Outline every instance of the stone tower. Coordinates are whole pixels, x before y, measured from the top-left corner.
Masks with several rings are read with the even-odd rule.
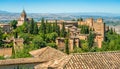
[[[77,37],[70,37],[69,40],[69,50],[72,52],[73,51],[75,47],[79,47],[80,45],[80,39]]]
[[[102,18],[98,18],[97,21],[97,23],[103,23],[103,19]]]
[[[61,38],[59,36],[56,40],[56,45],[57,45],[59,50],[64,51],[65,51],[65,38]]]
[[[25,10],[23,8],[23,10],[20,17],[21,19],[21,20],[25,21],[27,16]]]
[[[24,22],[27,21],[27,15],[24,9],[23,10],[19,19],[18,18],[18,22],[17,26],[19,26],[23,25]]]
[[[105,23],[104,23],[102,18],[98,18],[96,21],[96,24],[95,22],[93,26],[94,30],[95,34],[96,34],[95,38],[95,42],[98,44],[98,48],[101,48],[102,47],[102,43],[104,40],[105,34],[104,36],[105,32]]]
[[[93,18],[89,18],[85,20],[87,21],[86,22],[89,27],[92,27],[93,25]]]

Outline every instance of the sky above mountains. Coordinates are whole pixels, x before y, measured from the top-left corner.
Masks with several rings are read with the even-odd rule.
[[[2,10],[12,12],[20,12],[24,9],[27,11],[25,12],[32,13],[68,13],[83,12],[95,12],[110,13],[120,13],[120,0],[0,0],[0,10]]]

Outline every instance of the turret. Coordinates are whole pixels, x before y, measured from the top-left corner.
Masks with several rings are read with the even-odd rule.
[[[102,18],[98,18],[97,21],[97,23],[103,23],[103,19]]]
[[[25,20],[27,16],[25,11],[24,8],[21,14],[21,19],[24,20]]]

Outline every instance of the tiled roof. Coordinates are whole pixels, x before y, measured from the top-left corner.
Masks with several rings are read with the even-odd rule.
[[[33,68],[37,69],[41,69],[46,68],[48,69],[48,67],[52,69],[58,69],[62,67],[66,64],[67,61],[68,63],[69,57],[70,56],[64,56],[61,58],[55,59],[45,63],[37,65]]]
[[[34,58],[26,58],[12,59],[0,60],[0,66],[7,65],[25,64],[34,63],[40,63],[39,65],[35,66],[35,69],[50,69],[48,68],[53,69],[120,69],[120,51],[106,52],[95,52],[83,53],[79,53],[67,55],[58,50],[55,49],[50,47],[46,47],[38,50],[31,51],[30,54],[34,56]]]
[[[116,52],[102,52],[98,53],[100,52],[94,53],[89,53],[77,54],[73,54],[73,55],[66,65],[62,68],[67,69],[120,69],[120,51]]]
[[[40,63],[45,62],[39,59],[41,58],[19,58],[17,59],[12,59],[0,60],[0,66],[3,65],[10,65],[21,64],[25,64],[36,63]]]
[[[32,56],[37,57],[38,57],[42,60],[47,61],[58,58],[62,58],[60,57],[66,56],[66,54],[60,51],[55,49],[48,46],[49,47],[47,47],[40,49],[29,52]]]
[[[35,69],[40,69],[45,68],[43,67],[50,69],[48,68],[53,69],[120,69],[119,66],[120,68],[120,51],[116,52],[100,52],[92,53],[94,52],[89,53],[85,53],[79,54],[81,53],[76,54],[72,54],[68,56],[64,56],[61,58],[50,61],[46,63],[40,64],[36,66],[35,65]]]

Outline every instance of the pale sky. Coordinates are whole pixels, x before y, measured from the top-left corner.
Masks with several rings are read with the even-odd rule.
[[[0,10],[2,10],[12,12],[20,12],[24,9],[23,8],[27,11],[25,12],[32,13],[69,13],[74,12],[72,13],[77,12],[96,12],[111,13],[120,13],[120,0],[0,0]]]

